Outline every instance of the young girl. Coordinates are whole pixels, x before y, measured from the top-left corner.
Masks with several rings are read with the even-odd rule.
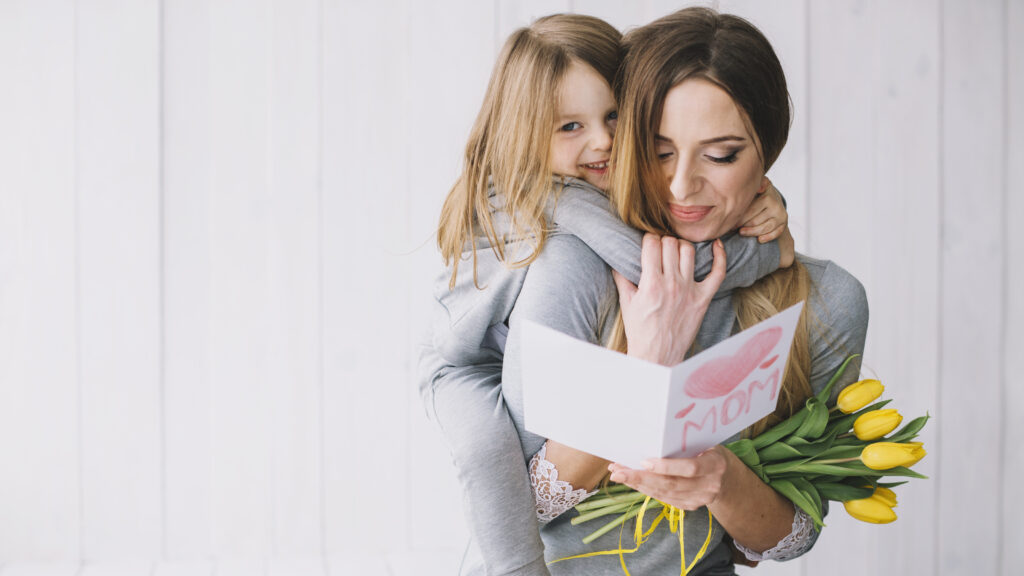
[[[439,425],[448,444],[462,485],[470,533],[481,555],[485,574],[548,574],[537,526],[587,495],[547,473],[542,454],[535,455],[528,470],[518,432],[505,407],[522,401],[501,396],[502,361],[507,322],[531,264],[542,252],[551,235],[573,235],[634,284],[640,279],[641,234],[616,217],[605,194],[617,108],[611,87],[619,62],[619,32],[600,19],[579,15],[553,15],[511,34],[500,54],[466,149],[464,169],[443,207],[437,240],[447,266],[435,286],[436,307],[431,336],[421,349],[421,390],[429,416]],[[684,253],[699,279],[708,274],[714,260],[724,276],[721,290],[747,286],[778,268],[781,253],[775,237],[788,239],[788,261],[793,259],[781,197],[774,191],[761,195],[745,215],[742,233],[760,238],[733,235]],[[611,316],[616,303],[606,302],[601,313]],[[460,263],[472,261],[472,270],[460,269]],[[590,341],[600,343],[596,332]]]

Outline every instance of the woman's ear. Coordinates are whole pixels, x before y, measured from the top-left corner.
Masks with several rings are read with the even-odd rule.
[[[770,181],[765,175],[762,179],[760,187],[758,190],[758,194],[762,194],[767,191],[770,184]]]

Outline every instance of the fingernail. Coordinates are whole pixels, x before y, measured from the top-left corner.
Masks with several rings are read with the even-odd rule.
[[[625,474],[624,474],[620,472],[614,472],[610,477],[610,481],[618,483],[622,483],[625,478]]]

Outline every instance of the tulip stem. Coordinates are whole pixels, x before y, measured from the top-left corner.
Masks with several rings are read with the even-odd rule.
[[[831,459],[817,460],[813,461],[813,464],[838,464],[843,463],[860,460],[860,456],[854,457],[838,459]]]

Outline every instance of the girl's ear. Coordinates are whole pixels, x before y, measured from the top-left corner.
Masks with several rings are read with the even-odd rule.
[[[765,175],[762,179],[760,187],[757,193],[762,194],[767,191],[769,184],[770,186],[770,181]]]

